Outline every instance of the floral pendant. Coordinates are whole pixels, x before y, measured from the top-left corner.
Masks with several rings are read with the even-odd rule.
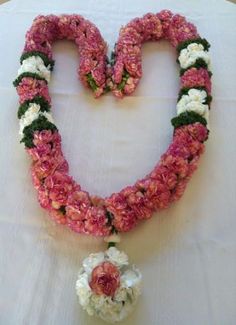
[[[128,261],[128,257],[125,253],[120,251],[109,243],[108,249],[104,252],[90,254],[87,258],[83,260],[81,269],[79,270],[78,279],[76,283],[76,291],[79,298],[79,302],[89,315],[94,315],[99,317],[105,321],[112,323],[120,321],[127,317],[133,309],[141,292],[140,286],[142,277],[140,272],[134,265],[130,265]]]

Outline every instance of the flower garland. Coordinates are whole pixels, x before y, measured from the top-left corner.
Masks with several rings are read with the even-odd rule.
[[[36,17],[30,29],[27,33],[25,47],[20,61],[21,65],[14,83],[19,97],[20,106],[18,112],[20,123],[20,138],[32,160],[31,174],[34,186],[38,193],[38,199],[40,204],[56,222],[66,225],[76,232],[101,236],[112,246],[119,241],[118,232],[128,232],[142,220],[150,218],[154,211],[166,208],[181,197],[190,178],[196,168],[209,132],[209,112],[211,100],[211,69],[209,53],[209,43],[200,37],[195,26],[187,21],[183,16],[164,10],[157,14],[148,13],[142,17],[131,20],[126,26],[122,27],[110,61],[107,57],[107,46],[96,26],[79,15],[43,16]],[[92,196],[81,188],[68,173],[68,164],[62,153],[60,135],[51,114],[51,99],[47,88],[54,65],[52,57],[52,43],[56,40],[64,38],[73,40],[78,47],[80,58],[78,73],[83,84],[92,89],[96,98],[110,90],[119,98],[133,93],[142,76],[142,68],[141,47],[144,42],[166,39],[176,48],[180,70],[180,90],[177,102],[177,116],[171,120],[174,130],[172,142],[152,171],[142,179],[118,192],[104,198]],[[91,314],[96,314],[105,319],[116,321],[125,317],[135,302],[139,292],[135,285],[139,286],[140,278],[139,271],[123,271],[123,266],[127,264],[126,257],[115,248],[111,246],[106,252],[93,255],[84,261],[77,284],[77,290],[82,306]],[[124,265],[115,262],[114,255],[126,261]]]

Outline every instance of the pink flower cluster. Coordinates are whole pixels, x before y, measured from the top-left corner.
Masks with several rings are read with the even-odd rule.
[[[169,10],[164,10],[157,14],[148,13],[141,18],[135,18],[120,30],[119,38],[115,48],[115,63],[112,77],[114,85],[113,86],[113,93],[118,97],[131,94],[135,89],[142,75],[142,66],[141,47],[143,42],[148,41],[156,41],[162,38],[170,40],[171,44],[175,47],[181,42],[198,37],[196,27],[192,24],[186,21],[185,17],[178,15],[173,15]],[[122,79],[126,70],[128,72],[129,76],[124,87],[121,87]]]
[[[185,71],[185,72],[181,77],[181,87],[193,88],[194,87],[205,87],[208,93],[210,94],[211,92],[211,80],[209,74],[209,72],[204,68],[200,68],[198,69],[194,67]]]
[[[63,15],[59,16],[53,15],[44,16],[42,15],[35,18],[32,26],[26,35],[26,41],[24,49],[24,52],[37,51],[44,53],[50,58],[52,58],[52,43],[56,40],[65,38],[74,41],[78,47],[78,50],[80,54],[80,63],[78,71],[79,76],[84,85],[88,86],[87,78],[86,75],[91,73],[93,78],[96,83],[97,87],[95,94],[100,95],[106,86],[106,57],[107,47],[97,27],[89,21],[78,15]]]
[[[110,233],[111,227],[108,223],[108,219],[106,214],[106,210],[103,206],[95,205],[95,201],[90,198],[88,193],[81,190],[80,186],[68,175],[68,164],[63,155],[61,149],[61,139],[59,133],[48,130],[44,130],[40,132],[36,131],[34,134],[34,143],[35,147],[26,150],[32,158],[33,162],[31,170],[32,174],[33,183],[38,192],[38,199],[40,204],[43,208],[48,210],[52,218],[60,224],[66,224],[72,229],[77,232],[88,233],[98,236],[104,236]]]
[[[203,142],[207,139],[208,133],[206,127],[199,123],[193,123],[176,129],[173,140],[166,153],[162,156],[160,161],[153,171],[143,179],[139,181],[133,186],[128,187],[122,190],[118,193],[113,194],[105,200],[106,207],[114,216],[113,224],[118,231],[129,231],[136,225],[139,220],[150,218],[153,212],[159,209],[167,208],[170,203],[180,198],[183,193],[187,183],[196,167],[201,154],[203,153],[204,147]]]
[[[166,153],[162,156],[160,161],[150,174],[143,179],[136,182],[134,186],[129,186],[105,199],[91,197],[87,192],[83,191],[80,187],[68,174],[68,165],[61,151],[61,140],[58,132],[44,131],[36,131],[34,135],[34,147],[27,150],[33,161],[32,168],[32,176],[34,185],[38,192],[38,198],[41,206],[49,211],[51,217],[59,223],[66,224],[73,230],[80,233],[92,234],[96,236],[104,236],[110,234],[113,226],[117,231],[126,232],[132,229],[140,220],[150,218],[154,211],[168,207],[171,202],[180,198],[192,173],[196,169],[198,160],[204,149],[204,142],[207,138],[208,133],[206,127],[199,123],[183,126],[176,129],[173,140]],[[108,211],[112,216],[112,220],[108,220]]]
[[[80,55],[80,62],[78,72],[80,78],[84,85],[89,86],[88,74],[96,84],[94,91],[95,97],[99,97],[104,91],[107,85],[111,88],[116,97],[122,97],[131,94],[137,86],[142,75],[142,66],[141,47],[143,42],[151,40],[156,41],[162,38],[170,40],[171,44],[176,47],[180,42],[198,37],[196,27],[192,24],[186,21],[185,17],[177,14],[175,15],[170,11],[164,10],[156,14],[149,13],[140,18],[136,18],[130,21],[125,27],[121,28],[119,38],[115,48],[115,63],[112,69],[107,66],[106,59],[107,47],[97,27],[93,24],[79,15],[60,15],[62,16],[51,15],[45,16],[41,15],[35,18],[32,26],[26,35],[26,40],[24,52],[37,51],[42,52],[52,59],[52,44],[54,40],[66,38],[74,41],[78,47]],[[193,78],[204,78],[207,84],[206,77],[201,74]],[[123,79],[126,72],[128,74],[127,78]]]
[[[113,80],[116,85],[120,84],[125,70],[129,73],[129,77],[123,90],[116,87],[114,89],[114,94],[119,97],[121,97],[125,94],[131,94],[134,90],[140,79],[142,75],[142,67],[141,46],[143,42],[150,40],[159,40],[162,36],[162,26],[160,21],[156,14],[147,13],[144,17],[140,18],[136,18],[126,25],[125,27],[121,28],[119,38],[115,48],[115,55],[116,59],[113,71]]]
[[[32,100],[35,96],[41,96],[45,98],[50,104],[51,100],[49,93],[48,87],[45,81],[43,80],[39,80],[29,77],[24,77],[19,84],[16,89],[19,96],[19,100],[20,104],[21,104],[28,100]]]
[[[199,36],[196,27],[191,23],[187,22],[185,17],[178,14],[174,15],[171,11],[167,10],[163,10],[158,14],[157,15],[160,20],[161,20],[163,27],[164,38],[168,39],[175,48],[178,44],[184,41],[197,38]]]

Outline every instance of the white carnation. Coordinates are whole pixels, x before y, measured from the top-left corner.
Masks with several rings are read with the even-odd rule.
[[[54,120],[51,114],[51,113],[44,111],[46,112],[40,112],[40,114],[46,117],[49,122],[54,123]]]
[[[206,63],[207,64],[209,69],[210,69],[210,57],[208,51],[205,51],[203,46],[202,44],[194,43],[190,43],[186,48],[182,49],[178,58],[181,68],[187,69],[185,68],[187,68],[195,63],[197,59],[203,59]]]
[[[206,103],[205,105],[204,103],[207,97],[207,95],[206,91],[192,88],[194,89],[189,90],[187,95],[183,95],[177,104],[177,115],[178,115],[186,111],[193,111],[204,117],[206,120],[208,124],[209,122],[209,107]]]
[[[19,133],[21,138],[23,137],[23,131],[25,127],[29,125],[40,116],[45,116],[49,122],[54,123],[51,113],[45,112],[41,112],[40,109],[40,105],[39,105],[35,103],[30,103],[28,108],[24,114],[20,119],[19,123],[20,127]]]
[[[120,251],[115,247],[110,247],[105,253],[109,260],[111,262],[117,266],[120,267],[128,264],[128,257],[125,253]]]
[[[193,101],[189,102],[186,106],[186,110],[189,111],[193,111],[197,113],[202,116],[204,116],[207,109],[207,105],[200,103],[196,101]]]
[[[20,124],[20,128],[19,133],[22,138],[23,135],[23,131],[25,127],[31,124],[34,120],[38,118],[40,109],[40,105],[34,103],[30,103],[32,104],[29,104],[29,108],[27,110],[21,118],[19,124]]]
[[[120,301],[125,301],[127,298],[127,291],[125,287],[120,287],[117,291],[115,295],[115,300]]]
[[[190,90],[189,88],[188,95],[190,99],[195,101],[204,102],[207,96],[207,94],[205,90],[198,90],[200,89],[191,88]]]
[[[105,305],[108,298],[104,295],[99,295],[93,294],[91,297],[90,303],[95,309],[99,309],[103,307]]]
[[[121,278],[121,282],[123,287],[128,287],[126,288],[138,286],[141,284],[141,280],[142,278],[141,274],[139,270],[133,266],[133,268],[131,269],[126,270],[122,275]]]
[[[84,273],[80,275],[76,283],[76,290],[77,294],[79,297],[80,304],[83,306],[87,306],[89,302],[89,299],[92,294],[92,292],[88,282],[88,275],[85,273]]]
[[[90,275],[92,271],[97,265],[101,264],[104,260],[104,253],[102,252],[98,252],[100,253],[96,253],[90,254],[85,260],[84,258],[83,264],[82,264],[85,271],[87,273]]]
[[[43,78],[47,80],[48,83],[50,80],[51,71],[50,70],[50,66],[45,66],[44,62],[40,56],[30,56],[30,57],[24,60],[23,61],[21,66],[18,71],[18,76],[23,73],[26,72],[36,73],[40,75]]]

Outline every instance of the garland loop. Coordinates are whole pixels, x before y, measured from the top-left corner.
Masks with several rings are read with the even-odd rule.
[[[164,10],[156,14],[149,13],[140,18],[133,19],[126,26],[122,27],[110,61],[107,57],[107,46],[96,26],[79,15],[37,16],[26,36],[26,43],[20,60],[21,66],[14,84],[18,93],[20,105],[18,112],[21,140],[32,159],[31,171],[34,186],[37,190],[39,203],[57,223],[66,225],[76,232],[105,237],[110,247],[105,254],[93,256],[84,261],[77,284],[77,290],[82,306],[91,314],[97,314],[104,319],[115,321],[120,320],[128,314],[139,293],[140,274],[138,270],[127,271],[124,266],[128,264],[127,257],[113,247],[119,240],[117,233],[130,231],[142,220],[149,219],[154,211],[166,208],[181,197],[190,178],[196,168],[200,157],[204,150],[204,143],[208,137],[210,104],[211,100],[211,67],[209,53],[209,43],[200,37],[195,26],[187,21],[183,16]],[[177,51],[177,61],[180,66],[180,90],[177,102],[177,116],[171,120],[174,130],[172,143],[151,172],[133,185],[125,188],[105,198],[95,197],[82,189],[68,173],[68,164],[62,153],[60,135],[51,115],[51,100],[48,89],[48,84],[54,64],[52,57],[52,42],[64,38],[73,40],[78,47],[80,58],[78,73],[83,84],[92,89],[96,98],[110,90],[119,98],[133,93],[142,76],[142,66],[141,47],[144,42],[168,39]]]

